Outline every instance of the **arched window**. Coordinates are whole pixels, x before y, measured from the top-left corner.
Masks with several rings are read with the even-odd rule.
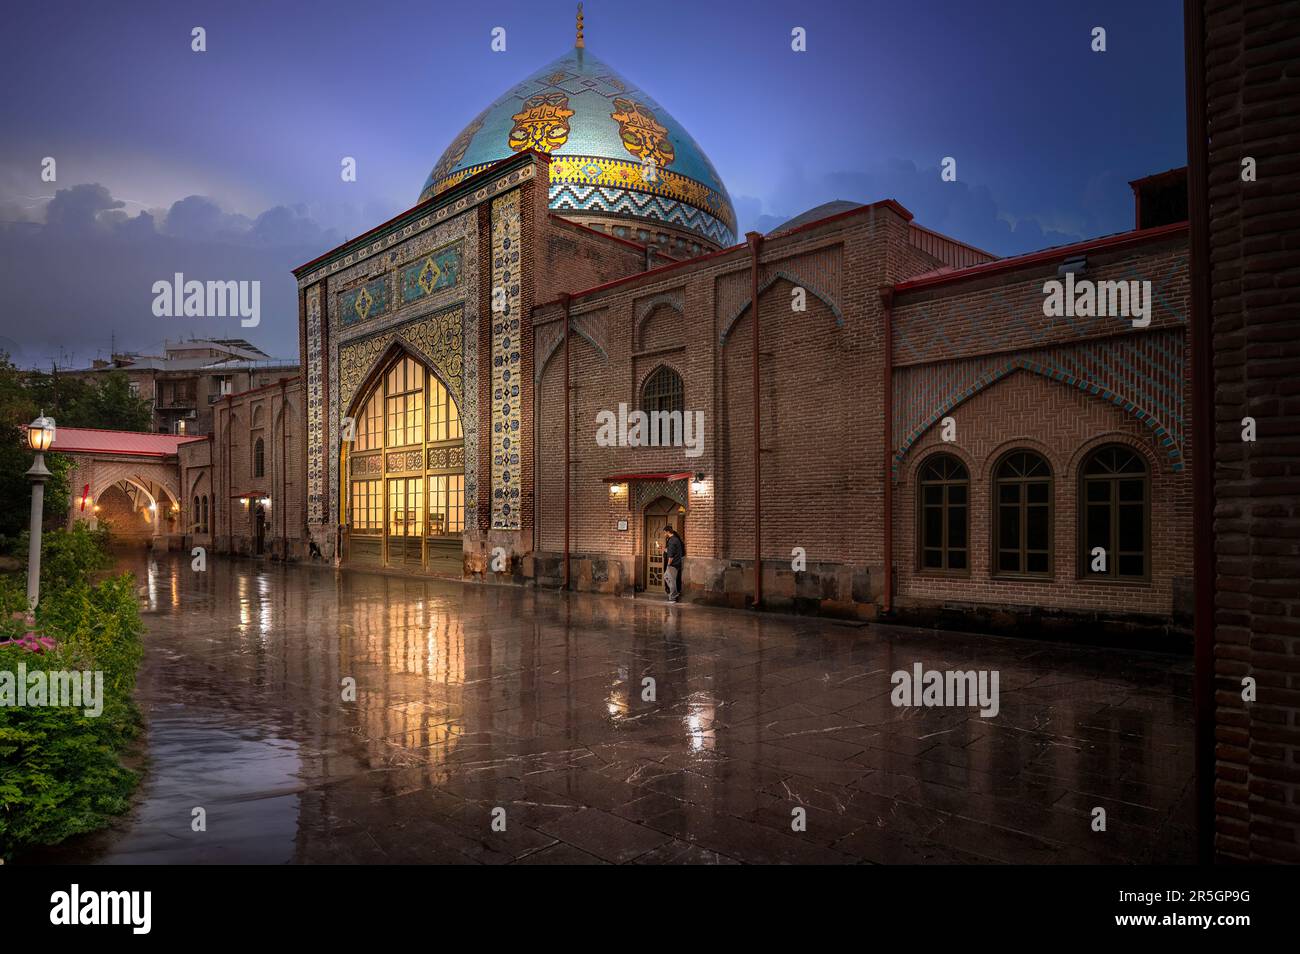
[[[202,507],[202,532],[209,533],[209,503],[210,497],[206,495],[201,499]]]
[[[641,408],[649,417],[650,443],[655,446],[671,446],[683,440],[681,415],[684,411],[684,390],[681,378],[675,370],[666,366],[660,366],[654,370],[644,383],[642,390]],[[676,420],[668,416],[675,412],[677,416]]]
[[[995,472],[994,573],[1047,576],[1051,571],[1052,504],[1052,477],[1050,464],[1038,454],[1026,451],[1013,451],[1002,458]]]
[[[1081,473],[1080,512],[1080,553],[1081,575],[1086,578],[1143,580],[1149,577],[1149,476],[1145,461],[1137,452],[1120,445],[1108,445],[1094,451],[1084,462]]]
[[[265,447],[263,437],[258,437],[254,443],[253,454],[253,477],[263,477],[265,474]]]
[[[349,559],[364,562],[385,562],[390,565],[421,564],[450,571],[461,565],[460,537],[465,529],[464,433],[457,403],[435,372],[407,354],[398,354],[383,369],[368,394],[357,400],[354,440],[346,448]]]
[[[965,465],[953,455],[937,454],[923,462],[918,475],[918,564],[922,571],[968,574],[968,513],[969,477]]]
[[[201,513],[199,498],[196,494],[193,499],[193,510],[191,514],[190,521],[192,528],[192,532],[202,532]]]
[[[383,399],[382,388],[376,388],[355,421],[355,451],[365,451],[379,449],[383,441],[383,412],[382,405]]]
[[[424,423],[425,397],[424,393],[425,373],[424,367],[410,357],[405,357],[396,363],[386,374],[387,406],[387,446],[391,448],[419,444],[424,441]]]

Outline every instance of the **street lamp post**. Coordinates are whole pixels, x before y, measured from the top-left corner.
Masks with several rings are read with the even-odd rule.
[[[51,475],[44,462],[44,452],[49,449],[55,439],[55,421],[42,413],[27,429],[29,447],[36,453],[33,464],[27,473],[33,484],[32,496],[27,597],[29,609],[34,611],[39,598],[40,565],[44,486],[46,481]]]

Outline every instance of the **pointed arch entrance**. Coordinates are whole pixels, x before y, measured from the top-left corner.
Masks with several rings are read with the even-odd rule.
[[[396,346],[378,363],[353,402],[344,423],[340,473],[345,475],[343,491],[344,562],[423,571],[458,577],[462,576],[465,520],[465,443],[459,407],[450,390],[431,368],[408,351]]]
[[[649,592],[660,592],[664,586],[663,574],[664,528],[671,525],[685,541],[685,525],[686,507],[678,501],[667,496],[659,496],[645,506],[642,512],[643,520],[643,541],[640,571],[640,588]]]

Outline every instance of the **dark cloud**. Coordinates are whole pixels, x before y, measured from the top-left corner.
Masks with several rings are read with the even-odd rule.
[[[101,184],[80,184],[67,189],[60,189],[45,207],[46,223],[51,229],[63,231],[87,231],[107,224],[107,220],[101,220],[99,216],[103,212],[122,209],[125,205],[123,201],[113,199],[108,189]]]
[[[6,290],[6,305],[0,323],[0,337],[22,364],[47,364],[51,357],[85,366],[98,354],[106,354],[114,340],[120,349],[148,349],[167,339],[194,336],[246,337],[276,357],[297,355],[297,298],[291,269],[340,243],[343,237],[318,225],[303,207],[277,206],[253,218],[225,211],[209,197],[189,195],[163,212],[129,214],[103,185],[87,184],[59,190],[46,207],[46,223],[12,222],[0,226],[0,286]],[[178,271],[187,279],[261,282],[261,325],[243,328],[237,318],[158,318],[152,314],[153,283],[172,280]]]
[[[191,195],[172,204],[161,227],[166,234],[179,238],[202,240],[214,239],[223,241],[238,242],[249,232],[250,221],[246,216],[225,213],[215,202],[205,196]]]

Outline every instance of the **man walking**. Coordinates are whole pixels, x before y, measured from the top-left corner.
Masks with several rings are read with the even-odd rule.
[[[671,525],[666,525],[663,530],[666,535],[664,554],[664,580],[670,602],[678,602],[680,598],[680,585],[682,565],[685,552],[684,542]]]

